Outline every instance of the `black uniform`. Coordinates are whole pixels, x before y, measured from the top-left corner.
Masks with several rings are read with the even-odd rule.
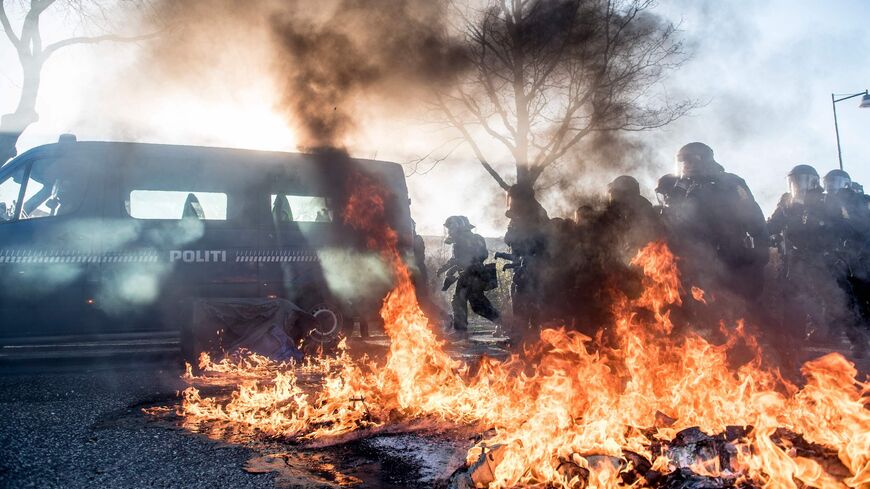
[[[668,175],[660,179],[657,191],[664,200],[663,218],[669,241],[677,255],[683,259],[681,271],[691,283],[716,293],[725,289],[752,302],[757,299],[763,287],[763,269],[768,260],[767,248],[764,244],[767,238],[764,216],[744,180],[733,174],[725,172],[720,165],[714,163],[715,167],[708,175],[692,177],[680,177]]]
[[[850,189],[841,189],[825,195],[825,208],[832,232],[829,269],[835,272],[837,281],[847,298],[851,316],[844,320],[845,332],[851,342],[856,353],[865,354],[868,347],[868,336],[870,336],[870,209],[864,196]]]
[[[836,234],[831,230],[830,213],[827,207],[824,196],[821,191],[809,191],[802,202],[793,201],[791,194],[787,193],[782,196],[774,212],[768,221],[768,230],[773,239],[773,244],[779,248],[788,262],[794,262],[799,260],[819,258],[830,249],[835,246]],[[783,271],[788,275],[788,267]]]
[[[801,201],[795,201],[790,193],[784,194],[768,222],[768,228],[772,238],[771,243],[778,249],[780,260],[778,273],[781,298],[784,307],[781,328],[782,332],[805,339],[817,340],[831,337],[837,328],[844,327],[848,330],[852,329],[855,318],[849,303],[849,294],[844,281],[848,275],[848,264],[844,259],[841,246],[844,223],[838,220],[830,204],[819,188],[807,192]]]
[[[622,262],[628,263],[644,245],[662,237],[660,217],[648,200],[642,196],[638,195],[623,195],[618,198],[614,198],[607,206],[601,219],[602,225],[603,240],[610,243],[616,254],[615,258]]]
[[[460,230],[450,236],[453,246],[453,256],[442,269],[446,269],[450,273],[458,273],[454,295],[452,300],[453,318],[453,327],[458,330],[467,330],[468,322],[467,311],[469,303],[474,312],[492,321],[496,321],[499,317],[499,313],[484,294],[491,284],[490,270],[486,269],[484,262],[488,255],[486,244],[484,238],[468,230]]]
[[[510,200],[506,215],[510,220],[504,239],[505,243],[510,249],[510,254],[496,256],[509,259],[513,262],[510,266],[513,271],[511,290],[513,317],[516,324],[514,333],[522,336],[528,327],[538,325],[543,307],[543,296],[542,287],[546,279],[544,269],[547,261],[548,235],[548,228],[549,219],[545,210],[536,199],[533,190],[526,186],[514,185],[508,193]]]

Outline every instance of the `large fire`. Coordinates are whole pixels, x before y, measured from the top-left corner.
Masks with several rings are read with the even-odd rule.
[[[411,421],[474,425],[488,436],[468,453],[469,466],[488,453],[492,466],[482,483],[491,488],[523,486],[590,487],[622,487],[645,484],[641,478],[632,482],[622,476],[644,459],[663,474],[686,464],[663,447],[682,430],[695,427],[707,434],[737,433],[730,442],[734,452],[725,466],[718,457],[697,457],[688,463],[692,472],[770,488],[819,487],[823,488],[870,487],[870,384],[840,354],[830,354],[804,364],[802,388],[783,379],[776,370],[762,365],[761,349],[741,324],[720,327],[728,341],[718,346],[693,333],[674,334],[668,310],[679,303],[681,287],[676,261],[664,243],[649,243],[632,262],[643,270],[645,290],[637,300],[622,299],[615,307],[614,341],[607,344],[564,329],[544,329],[537,344],[503,362],[484,357],[475,369],[448,356],[417,304],[409,273],[397,252],[395,232],[383,228],[375,231],[380,238],[373,241],[395,272],[397,286],[385,300],[381,311],[391,343],[384,363],[352,358],[343,344],[336,356],[309,360],[303,365],[279,365],[258,357],[240,363],[203,361],[201,377],[186,376],[197,383],[232,380],[236,386],[229,400],[206,396],[193,386],[184,391],[180,411],[189,427],[213,422],[294,440],[328,439],[363,429],[374,430]],[[350,224],[377,223],[378,200],[361,202],[351,199],[345,218]],[[831,452],[836,468],[807,456],[781,434],[787,431]],[[728,354],[739,345],[752,351],[752,360],[733,368]],[[695,300],[703,300],[703,291],[691,290]],[[319,380],[311,387],[311,373]]]

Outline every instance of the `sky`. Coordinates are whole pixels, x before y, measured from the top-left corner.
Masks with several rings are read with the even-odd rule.
[[[673,170],[673,154],[685,143],[698,140],[709,144],[724,167],[745,179],[768,216],[785,189],[785,174],[797,163],[813,164],[822,175],[838,165],[830,93],[851,94],[870,88],[870,28],[870,2],[858,0],[821,1],[723,1],[661,0],[655,11],[679,24],[692,58],[669,78],[664,88],[675,97],[689,97],[703,102],[692,114],[664,128],[634,135],[648,150],[649,159],[635,173],[650,199],[657,177]],[[292,129],[275,108],[275,91],[271,80],[240,71],[196,83],[167,83],[142,62],[145,47],[141,43],[77,46],[58,53],[45,66],[37,111],[41,119],[22,136],[18,151],[55,141],[60,133],[74,132],[80,140],[117,140],[207,145],[294,151],[297,145]],[[486,236],[502,236],[506,224],[501,205],[504,200],[495,182],[460,148],[452,158],[430,168],[425,164],[413,175],[413,165],[406,165],[413,213],[421,233],[441,235],[441,222],[450,214],[466,214]],[[412,121],[381,120],[367,123],[350,145],[352,155],[408,163],[433,149],[426,132],[436,130]],[[844,165],[854,180],[870,186],[870,109],[858,109],[859,98],[837,104]],[[5,39],[0,39],[0,113],[11,112],[17,99],[21,75],[14,51]],[[49,41],[78,31],[69,16],[46,17],[42,28]],[[595,174],[578,175],[576,185],[590,191],[603,190],[603,183],[616,176],[605,169]],[[575,204],[552,192],[543,199],[552,216],[567,215]],[[216,54],[216,64],[232,55],[247,56],[245,52]]]

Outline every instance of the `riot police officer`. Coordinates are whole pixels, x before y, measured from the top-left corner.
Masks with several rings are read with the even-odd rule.
[[[771,234],[771,245],[777,248],[780,260],[778,285],[783,304],[782,325],[783,332],[814,341],[831,338],[834,329],[855,321],[849,306],[849,298],[841,282],[846,275],[847,265],[837,252],[842,233],[842,227],[836,224],[836,217],[825,200],[818,173],[812,166],[803,164],[794,167],[787,176],[788,188],[768,222],[768,228]],[[833,182],[829,178],[828,184],[831,189]]]
[[[543,299],[541,289],[545,280],[545,268],[548,243],[547,230],[549,219],[546,211],[536,199],[534,190],[530,185],[514,184],[507,193],[507,209],[504,215],[510,219],[504,242],[510,249],[510,253],[497,253],[496,258],[512,261],[504,268],[513,270],[511,286],[511,298],[513,314],[512,334],[518,338],[523,337],[531,326],[536,326],[539,321],[543,306]]]
[[[846,295],[852,315],[844,323],[846,335],[851,342],[853,351],[857,354],[864,354],[868,346],[868,338],[870,331],[870,248],[870,209],[864,196],[856,190],[848,173],[840,169],[834,169],[827,173],[823,180],[825,192],[824,200],[832,236],[832,247],[828,252],[835,260],[829,259],[833,264],[830,269],[838,272],[836,279]]]
[[[608,203],[602,219],[605,241],[610,242],[621,260],[627,262],[634,257],[638,250],[649,242],[660,238],[660,228],[658,215],[649,201],[641,195],[639,182],[633,177],[626,175],[621,175],[607,185]]]
[[[822,185],[826,193],[832,194],[842,189],[852,189],[852,183],[850,175],[842,169],[835,169],[828,172],[824,177]]]
[[[731,292],[752,303],[757,299],[763,286],[763,270],[768,258],[767,246],[763,246],[766,235],[764,216],[744,180],[733,174],[724,171],[724,167],[715,160],[713,150],[704,143],[694,142],[681,147],[676,156],[677,173],[660,178],[656,191],[663,206],[662,213],[670,244],[683,260],[681,270],[690,281],[714,293]]]
[[[843,232],[852,234],[843,236],[864,243],[870,236],[870,208],[864,195],[856,189],[861,187],[854,186],[849,174],[843,170],[835,169],[827,173],[823,180],[823,184],[825,192],[825,200],[829,210],[835,218],[842,219],[846,228]],[[853,247],[859,243],[852,243]]]
[[[489,255],[484,238],[472,232],[473,226],[465,216],[451,216],[444,223],[448,236],[445,242],[453,246],[451,259],[438,270],[438,275],[447,273],[444,284],[443,291],[455,282],[456,285],[452,302],[454,330],[467,332],[468,324],[468,305],[476,313],[494,322],[499,319],[499,313],[483,292],[497,287],[497,280],[494,265],[488,266],[483,263]]]
[[[811,165],[801,164],[794,167],[787,175],[788,192],[782,195],[776,209],[768,221],[768,229],[771,236],[773,246],[779,248],[782,256],[785,260],[785,272],[787,276],[789,262],[798,257],[808,258],[812,255],[821,256],[831,245],[832,234],[825,232],[829,222],[824,202],[824,196],[817,171]]]

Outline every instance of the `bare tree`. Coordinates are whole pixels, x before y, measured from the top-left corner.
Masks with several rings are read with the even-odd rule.
[[[471,68],[465,80],[452,90],[438,94],[436,108],[461,135],[488,173],[506,190],[510,187],[506,179],[496,171],[487,156],[486,142],[494,141],[508,150],[516,167],[516,183],[533,186],[542,173],[569,153],[583,139],[597,131],[635,131],[661,127],[687,113],[695,104],[690,101],[653,100],[654,88],[668,73],[686,60],[676,26],[649,12],[654,0],[492,0],[483,10],[464,15]]]
[[[32,124],[38,121],[39,117],[36,111],[37,98],[41,81],[42,68],[49,58],[58,51],[70,46],[111,41],[116,42],[142,40],[153,36],[153,34],[142,36],[124,36],[112,34],[93,36],[76,36],[44,44],[40,24],[41,15],[52,5],[58,4],[58,9],[63,8],[74,11],[83,18],[104,13],[98,2],[94,4],[95,14],[90,13],[86,7],[87,0],[32,0],[22,3],[22,7],[26,5],[26,13],[20,28],[17,33],[6,11],[7,0],[0,0],[0,22],[7,37],[16,51],[22,70],[22,84],[18,104],[13,112],[3,115],[0,119],[0,165],[17,154],[16,145],[21,134]]]

